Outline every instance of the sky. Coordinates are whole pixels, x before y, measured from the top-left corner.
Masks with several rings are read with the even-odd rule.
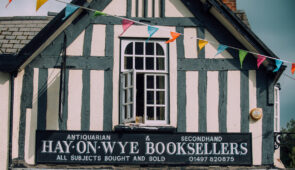
[[[237,6],[238,10],[243,10],[246,12],[252,31],[280,58],[295,63],[295,0],[237,0]],[[12,0],[12,3],[5,9],[8,0],[0,0],[0,17],[9,16],[46,16],[48,11],[53,12],[60,12],[65,6],[65,4],[54,0],[48,0],[36,13],[36,0]],[[293,77],[290,72],[291,66],[287,63],[284,64],[288,67],[279,80],[281,85],[280,98],[280,103],[281,107],[280,111],[281,117],[281,127],[285,127],[287,122],[292,118],[295,119],[295,88],[295,74]],[[64,0],[62,1],[70,2],[70,0]],[[293,78],[289,78],[285,75],[288,75]]]

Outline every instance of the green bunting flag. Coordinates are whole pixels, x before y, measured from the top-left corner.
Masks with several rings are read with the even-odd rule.
[[[241,68],[242,68],[243,62],[248,52],[243,50],[239,50],[239,55]]]
[[[106,14],[100,11],[95,11],[94,13],[94,17],[101,16],[106,16]]]

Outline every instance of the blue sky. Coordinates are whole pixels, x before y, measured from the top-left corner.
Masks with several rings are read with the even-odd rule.
[[[280,58],[288,61],[295,62],[295,9],[295,0],[237,0],[237,8],[246,12],[250,23],[251,28],[262,41]],[[47,15],[47,11],[58,12],[65,7],[65,4],[53,0],[49,0],[36,12],[35,10],[36,0],[13,0],[9,7],[5,8],[8,0],[0,0],[0,17],[7,16],[26,16]],[[292,118],[295,119],[295,88],[295,80],[291,79],[284,75],[282,75],[279,81],[281,84],[282,89],[280,93],[281,95],[281,126],[285,126],[286,122]],[[295,78],[290,72],[290,64],[286,64],[288,67],[284,73]],[[66,0],[64,1],[70,2],[70,0]]]

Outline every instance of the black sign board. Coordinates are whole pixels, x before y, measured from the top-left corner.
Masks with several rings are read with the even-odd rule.
[[[182,165],[186,164],[209,165],[252,165],[252,141],[250,133],[126,133],[104,132],[97,132],[89,131],[85,132],[79,131],[37,131],[36,136],[36,163],[43,163],[66,164],[143,164],[165,164]]]

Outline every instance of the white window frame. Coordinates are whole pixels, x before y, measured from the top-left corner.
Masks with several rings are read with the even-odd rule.
[[[164,40],[151,40],[147,42],[145,40],[129,39],[122,39],[121,42],[121,70],[120,105],[120,114],[121,120],[120,122],[125,124],[128,123],[136,123],[136,74],[143,74],[144,76],[144,115],[143,120],[145,125],[153,125],[151,126],[160,125],[167,125],[168,123],[168,64],[168,58],[167,45]],[[133,85],[127,88],[133,88],[134,91],[133,96],[133,116],[129,117],[129,115],[126,116],[123,107],[129,104],[124,101],[125,96],[123,94],[126,89],[124,85],[126,83],[124,79],[124,75],[132,73],[133,73]],[[157,76],[164,76],[164,89],[156,89],[156,82],[154,79],[154,104],[147,104],[147,90],[152,90],[147,88],[147,76],[152,76],[156,79]],[[156,91],[162,91],[165,93],[164,98],[164,104],[156,104]],[[157,117],[156,112],[157,107],[164,107],[165,112],[164,115],[164,120],[156,120]],[[154,51],[153,55],[149,55],[145,54],[146,47],[146,43],[154,43]],[[154,107],[154,120],[147,120],[147,106]],[[143,55],[135,54],[135,43],[143,43]],[[153,58],[154,66],[153,70],[146,69],[146,58],[149,57]],[[142,57],[143,65],[143,69],[135,69],[135,63],[136,57]],[[125,57],[132,57],[132,69],[126,69],[125,67]],[[157,70],[157,63],[158,58],[164,58],[164,70]],[[130,43],[133,43],[133,49],[132,54],[125,54],[125,50]],[[156,49],[158,43],[163,49],[164,55],[156,55]]]

